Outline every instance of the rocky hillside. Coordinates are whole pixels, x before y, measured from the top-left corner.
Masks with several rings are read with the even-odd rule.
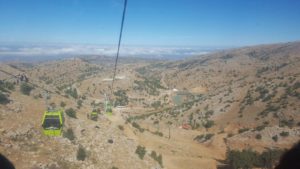
[[[228,132],[228,134],[239,134],[237,131],[249,129],[248,133],[253,130],[252,134],[247,134],[256,140],[255,136],[258,132],[254,129],[257,127],[271,127],[269,134],[263,134],[263,147],[268,145],[272,137],[279,136],[281,131],[277,127],[284,128],[292,133],[291,136],[296,138],[299,137],[299,130],[300,120],[299,111],[300,107],[299,103],[300,95],[300,42],[292,43],[248,47],[206,55],[173,63],[162,63],[145,67],[145,71],[149,69],[147,76],[154,76],[158,75],[168,88],[186,92],[191,97],[190,104],[184,104],[163,112],[162,119],[166,116],[165,121],[173,120],[176,121],[186,119],[192,127],[197,128],[204,125],[211,120],[216,124],[214,128],[220,132]],[[278,145],[281,141],[284,145],[290,141],[281,140],[275,144]],[[297,132],[292,131],[297,127]],[[152,69],[155,65],[156,69]]]
[[[14,75],[23,74],[29,79],[28,83],[19,81],[15,78],[1,72],[1,79],[5,79],[0,84],[0,109],[0,131],[1,135],[0,142],[0,152],[12,160],[16,168],[28,169],[61,168],[85,168],[96,169],[101,168],[105,169],[110,168],[127,168],[123,166],[134,166],[134,168],[160,168],[160,165],[148,155],[141,159],[136,152],[139,143],[127,137],[124,132],[124,127],[113,122],[107,115],[102,112],[97,121],[93,121],[87,118],[87,114],[93,110],[93,108],[88,101],[93,99],[83,97],[79,90],[76,90],[76,83],[81,80],[80,78],[88,79],[93,77],[98,71],[100,77],[99,71],[106,69],[98,65],[89,64],[81,60],[76,59],[60,61],[42,63],[37,65],[26,65],[18,63],[8,64],[1,64],[1,69]],[[75,110],[75,115],[71,116],[65,114],[64,133],[62,137],[47,137],[42,134],[41,120],[46,107],[44,99],[45,90],[49,90],[49,97],[48,104],[57,109]],[[74,87],[76,95],[67,91]],[[80,104],[80,100],[86,100]]]
[[[171,92],[162,94],[162,99],[157,98],[162,106],[154,111],[150,112],[145,115],[137,116],[133,118],[138,123],[146,128],[158,126],[159,130],[163,135],[168,134],[168,127],[187,127],[199,132],[198,136],[194,135],[194,140],[202,144],[205,143],[218,148],[215,152],[221,151],[224,156],[225,151],[238,149],[239,150],[251,148],[259,152],[261,152],[269,148],[276,149],[281,149],[289,147],[299,140],[300,132],[300,117],[299,112],[300,106],[299,102],[300,96],[300,42],[248,47],[215,53],[192,58],[183,61],[173,62],[164,62],[153,64],[140,68],[136,69],[142,77],[154,77],[160,80],[166,89]],[[219,142],[222,138],[226,146],[222,148]],[[176,103],[176,97],[180,98],[181,102]]]
[[[112,58],[94,56],[44,62],[36,64],[20,63],[1,63],[0,69],[15,75],[24,74],[30,81],[26,83],[18,83],[16,78],[0,72],[1,81],[0,88],[0,130],[1,134],[0,143],[0,152],[8,156],[18,168],[152,168],[187,169],[215,168],[222,163],[227,163],[228,152],[232,150],[252,150],[258,152],[288,148],[300,139],[300,103],[300,42],[287,43],[240,48],[198,56],[179,61],[168,61],[125,58],[119,63],[114,91],[111,94],[112,69]],[[76,113],[76,118],[66,115],[63,137],[47,137],[42,135],[41,120],[45,107],[44,95],[46,90],[50,91],[49,106],[69,111],[71,107]],[[103,113],[105,94],[114,101],[113,116]],[[92,121],[86,117],[95,107],[101,110],[98,121]]]

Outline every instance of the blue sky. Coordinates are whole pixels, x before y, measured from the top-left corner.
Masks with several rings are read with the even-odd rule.
[[[294,41],[300,40],[300,0],[128,0],[128,7],[124,30],[123,44],[127,45],[156,46],[238,46]],[[39,43],[96,44],[116,44],[119,31],[123,0],[0,0],[0,42],[19,43]]]

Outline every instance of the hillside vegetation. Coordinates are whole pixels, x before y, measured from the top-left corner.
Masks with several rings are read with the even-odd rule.
[[[178,61],[147,60],[130,58],[121,60],[118,68],[114,91],[111,93],[112,67],[110,58],[93,56],[83,59],[79,58],[39,63],[34,65],[21,63],[0,63],[0,69],[15,75],[26,74],[30,83],[17,83],[17,79],[0,72],[1,81],[0,86],[0,152],[6,155],[20,168],[43,168],[52,166],[58,168],[155,168],[188,169],[215,168],[220,165],[228,165],[234,168],[271,168],[276,165],[281,154],[299,140],[300,134],[300,42],[293,42],[240,48],[193,57]],[[51,107],[64,110],[65,123],[63,136],[52,138],[42,135],[41,118],[46,108],[45,101],[45,93],[44,89],[51,91],[47,102]],[[113,111],[112,116],[104,112],[105,97],[112,99]],[[99,112],[97,121],[90,120],[89,116],[92,111]]]

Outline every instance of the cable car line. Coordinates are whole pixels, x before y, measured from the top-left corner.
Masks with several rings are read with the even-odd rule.
[[[48,108],[47,98],[49,93],[57,95],[64,97],[68,97],[46,89],[45,88],[35,84],[36,83],[29,82],[28,78],[25,75],[25,83],[31,84],[32,85],[45,91],[45,98],[47,109],[44,113],[42,123],[43,131],[44,135],[53,136],[61,136],[62,134],[63,120],[63,112],[60,110],[56,111],[52,110],[50,111]],[[118,62],[121,43],[123,30],[124,23],[127,5],[127,0],[124,0],[124,5],[121,24],[119,37],[118,42],[118,46],[117,51],[114,68],[113,71],[113,76],[111,86],[111,94],[113,94],[114,84],[117,68]],[[111,106],[111,104],[109,103],[107,98],[105,98],[105,111],[110,111],[110,113],[112,113]],[[0,69],[0,72],[2,72],[15,78],[19,79],[19,77],[13,74]],[[20,80],[23,81],[23,79]]]
[[[48,93],[55,95],[60,96],[64,98],[70,99],[70,100],[75,102],[75,103],[77,102],[71,99],[65,95],[60,94],[56,92],[50,91],[52,90],[45,89],[45,88],[38,85],[34,83],[27,81],[28,82],[24,82],[32,85],[33,85],[33,86],[42,90],[45,91],[45,98],[47,102]],[[0,72],[2,72],[12,77],[12,78],[16,78],[18,79],[19,77],[15,75],[13,75],[13,74],[6,71],[0,69]],[[47,111],[49,106],[46,101],[45,105],[46,103]]]
[[[26,83],[30,84],[37,88],[39,88],[49,93],[58,95],[64,97],[67,97],[65,96],[52,91],[46,89],[34,83],[27,81]],[[2,72],[15,78],[19,78],[19,77],[10,73],[0,69],[0,72]]]
[[[113,93],[114,83],[116,74],[117,66],[119,55],[120,48],[121,44],[123,29],[123,28],[125,17],[127,5],[127,0],[124,0],[124,5],[122,18],[120,30],[118,45],[116,57],[115,62],[113,77],[111,87],[111,96]]]
[[[7,81],[11,79],[14,79],[16,77],[8,77],[10,78],[6,78],[1,80],[0,81],[4,81],[2,82]]]
[[[116,57],[114,66],[112,82],[111,87],[111,94],[113,94],[114,85],[116,74],[118,63],[119,55],[121,44],[122,37],[124,24],[126,12],[127,6],[127,0],[124,0],[124,5],[122,17],[120,31],[118,42],[118,45]],[[28,81],[27,83],[28,83],[49,93],[59,95],[63,97],[67,97],[65,96],[52,91],[46,89],[40,86]],[[19,77],[10,73],[0,69],[0,71],[11,76],[13,77],[11,78],[17,78]],[[77,71],[78,70],[72,70],[74,71],[70,71],[63,73],[63,75],[65,74],[69,74],[69,73]],[[25,73],[25,71],[22,72]],[[3,79],[6,80],[8,79]]]

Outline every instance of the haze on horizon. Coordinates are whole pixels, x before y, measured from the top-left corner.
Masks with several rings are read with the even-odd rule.
[[[260,0],[246,1],[232,0],[224,1],[218,0],[206,1],[190,0],[186,1],[180,0],[169,1],[151,0],[129,0],[123,36],[122,46],[129,46],[124,53],[131,55],[147,53],[156,55],[163,54],[200,54],[211,50],[252,45],[296,41],[300,40],[300,2],[295,0]],[[105,50],[102,54],[113,53],[117,40],[122,10],[122,0],[87,1],[79,0],[46,0],[42,1],[32,0],[23,1],[19,0],[0,0],[0,18],[1,22],[0,33],[0,55],[37,54],[62,54],[66,53],[73,54],[94,54]],[[187,48],[192,50],[185,52]]]

